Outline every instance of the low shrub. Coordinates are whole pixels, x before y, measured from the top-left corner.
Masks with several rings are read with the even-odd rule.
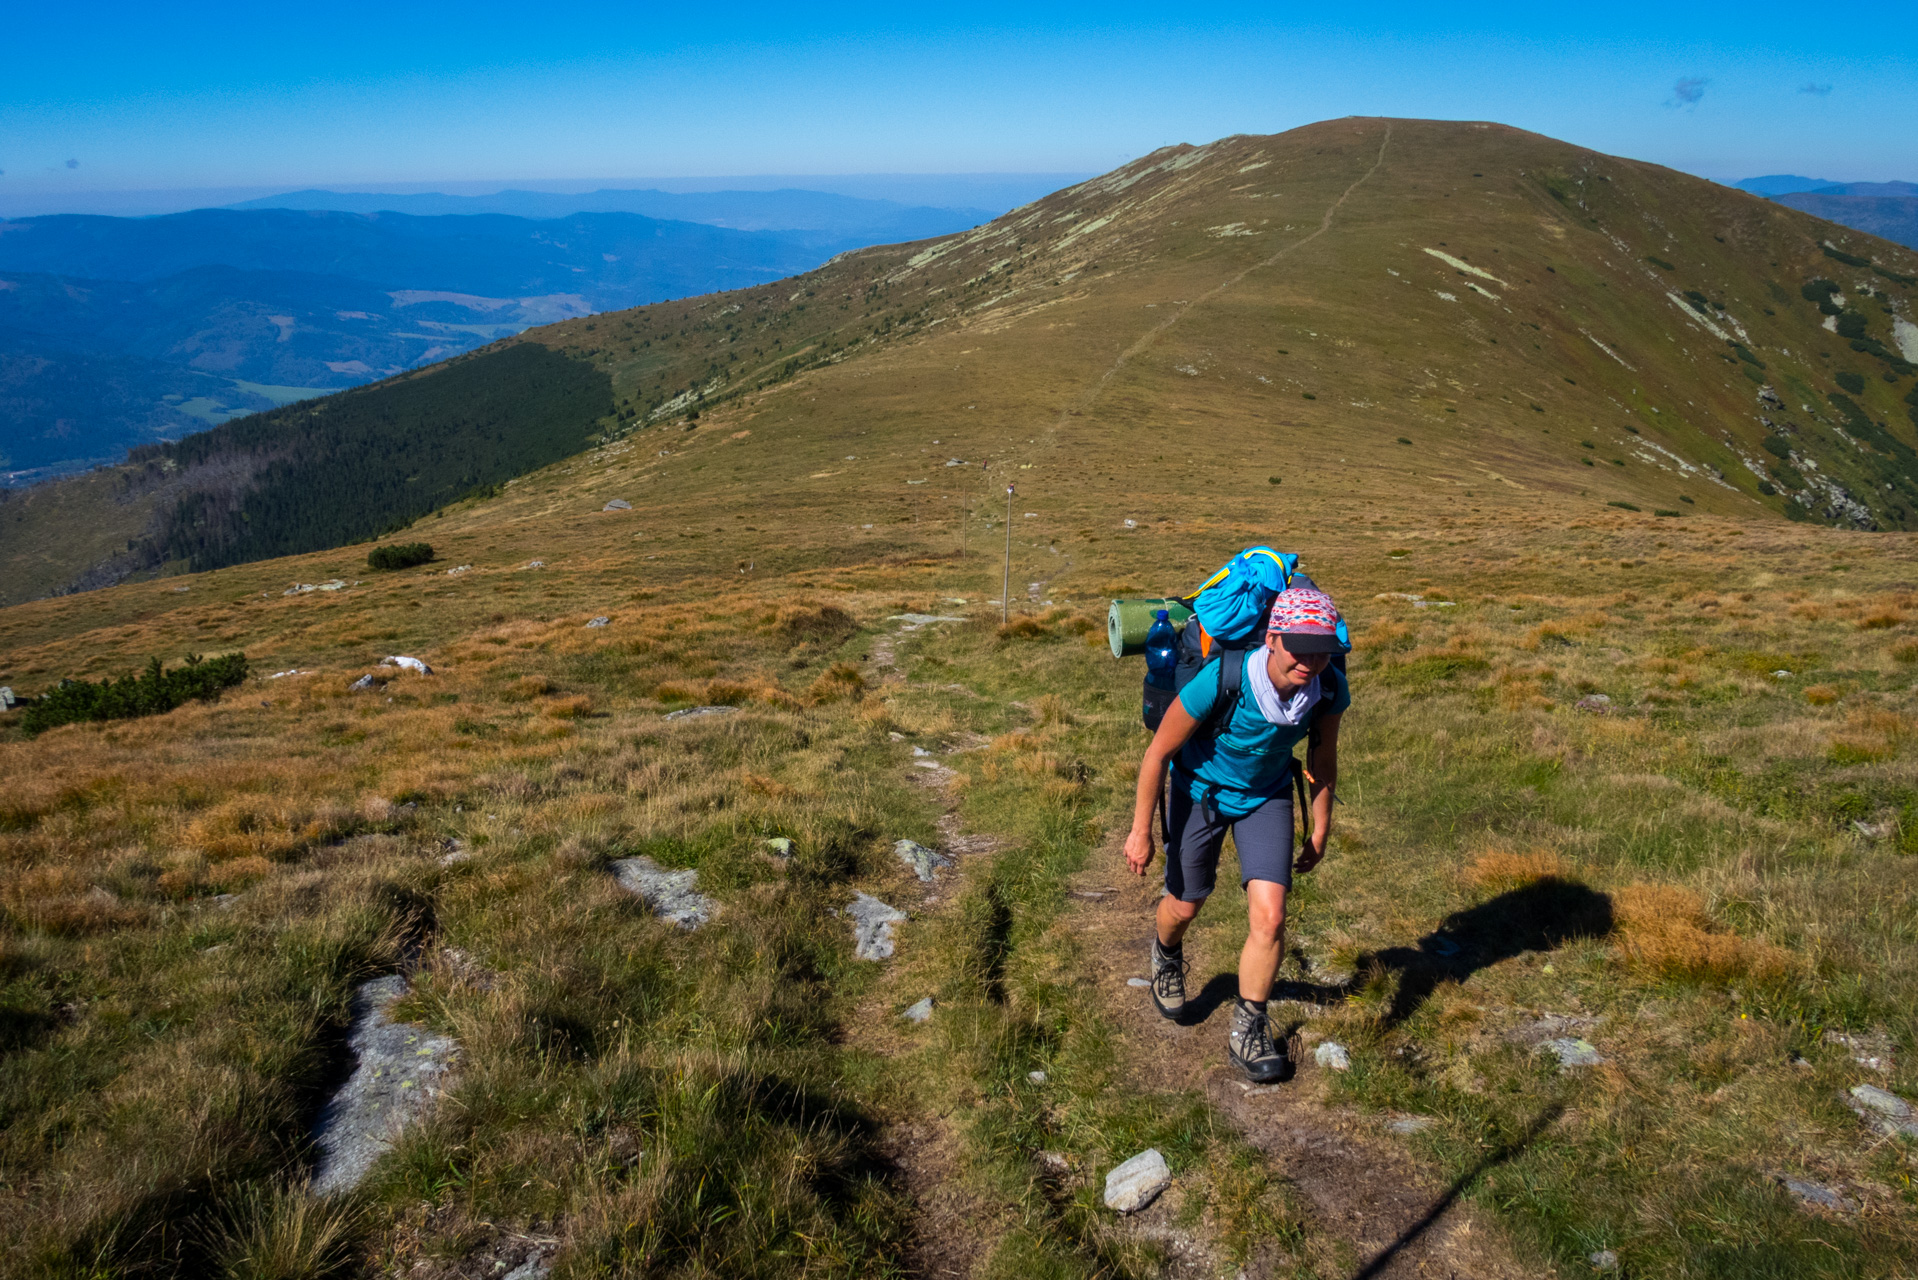
[[[1867,268],[1873,266],[1871,258],[1856,255],[1840,250],[1829,244],[1823,244],[1822,247],[1824,254],[1828,257],[1854,267]]]
[[[1835,380],[1842,389],[1855,395],[1863,393],[1865,382],[1863,376],[1855,373],[1847,372],[1840,372],[1835,375]]]
[[[1648,255],[1642,260],[1665,271],[1672,272],[1677,270],[1675,265],[1655,255]]]
[[[1408,438],[1402,436],[1396,438],[1399,444],[1410,446],[1413,442]]]
[[[368,566],[375,570],[400,570],[431,562],[435,557],[434,549],[428,543],[418,543],[391,544],[375,547],[367,556]]]
[[[1756,487],[1759,493],[1764,496],[1776,496],[1778,492],[1777,488],[1773,484],[1766,480],[1758,480]]]
[[[1627,501],[1619,500],[1611,500],[1606,505],[1613,507],[1634,512],[1638,512],[1642,509],[1634,504]]]
[[[1818,278],[1808,282],[1801,287],[1801,296],[1808,302],[1819,303],[1824,302],[1840,290],[1836,282],[1823,278]]]
[[[1791,452],[1790,441],[1782,434],[1774,433],[1768,435],[1761,440],[1761,446],[1768,452],[1781,459],[1789,459]]]
[[[65,680],[27,707],[22,718],[23,728],[31,735],[67,723],[134,718],[168,712],[191,699],[211,701],[224,689],[244,680],[248,672],[247,659],[239,652],[205,660],[198,655],[187,655],[184,665],[167,672],[157,657],[151,659],[144,673],[100,681]]]
[[[1664,518],[1678,518],[1682,516],[1680,511],[1673,509],[1654,509],[1654,513],[1655,517]]]

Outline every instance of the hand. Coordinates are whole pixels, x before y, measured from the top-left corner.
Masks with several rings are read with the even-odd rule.
[[[1144,876],[1154,856],[1153,841],[1149,830],[1134,829],[1127,837],[1124,847],[1124,852],[1129,871],[1138,876]]]
[[[1325,857],[1327,839],[1325,833],[1315,832],[1304,847],[1295,858],[1294,871],[1299,874],[1310,873]]]

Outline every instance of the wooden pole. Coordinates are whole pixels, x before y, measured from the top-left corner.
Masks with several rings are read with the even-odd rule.
[[[1002,587],[1002,627],[1009,619],[1009,597],[1011,538],[1012,500],[1015,491],[1013,483],[1008,483],[1006,487],[1007,500],[1006,533],[1006,541],[1004,567],[1004,575]]]

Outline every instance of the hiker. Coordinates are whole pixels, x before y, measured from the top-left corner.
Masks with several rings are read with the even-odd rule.
[[[1228,1039],[1229,1055],[1251,1080],[1260,1084],[1285,1078],[1290,1068],[1284,1049],[1273,1041],[1265,1009],[1283,952],[1286,897],[1294,871],[1310,872],[1325,855],[1336,785],[1338,727],[1351,696],[1342,672],[1331,665],[1332,655],[1349,651],[1334,601],[1318,589],[1298,586],[1275,595],[1262,648],[1216,653],[1170,703],[1141,761],[1133,821],[1123,849],[1130,871],[1143,877],[1153,857],[1152,819],[1169,760],[1172,766],[1164,823],[1166,850],[1165,891],[1156,910],[1156,932],[1150,949],[1152,998],[1161,1015],[1180,1022],[1187,1004],[1182,937],[1213,889],[1226,831],[1234,835],[1250,926],[1238,968],[1238,994]],[[1295,745],[1310,739],[1303,777],[1309,786],[1310,839],[1294,858]],[[1238,680],[1227,680],[1231,664],[1241,664]]]

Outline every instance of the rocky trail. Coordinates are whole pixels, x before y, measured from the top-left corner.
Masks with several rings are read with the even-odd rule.
[[[1187,1026],[1159,1018],[1146,990],[1130,982],[1144,976],[1151,916],[1160,888],[1154,873],[1138,880],[1125,875],[1115,839],[1069,889],[1068,925],[1092,959],[1101,1012],[1116,1029],[1128,1085],[1171,1093],[1197,1086],[1307,1202],[1307,1235],[1317,1256],[1334,1260],[1330,1273],[1362,1280],[1410,1280],[1436,1277],[1510,1280],[1544,1274],[1518,1264],[1498,1227],[1462,1198],[1466,1185],[1448,1186],[1390,1134],[1385,1119],[1326,1104],[1326,1071],[1305,1054],[1295,1078],[1279,1086],[1250,1088],[1224,1058],[1225,1000],[1212,998],[1231,986],[1231,955],[1193,984],[1200,1012]],[[1002,1215],[959,1184],[958,1133],[948,1116],[921,1117],[889,1125],[882,1145],[919,1210],[910,1273],[925,1277],[970,1276],[985,1262]],[[1210,1276],[1223,1265],[1223,1254],[1177,1221],[1181,1198],[1176,1181],[1167,1194],[1123,1220],[1129,1234],[1161,1245],[1168,1277]],[[943,795],[940,850],[958,860],[997,852],[1010,842],[987,833],[964,834],[950,770],[937,766],[914,777]],[[906,996],[883,982],[859,1020],[861,1043],[882,1052],[899,1041],[886,1014]],[[921,888],[909,914],[919,919],[947,908],[943,869]],[[904,683],[896,662],[896,642],[874,645],[873,664],[883,685]],[[1107,1171],[1062,1167],[1054,1171],[1058,1192],[1103,1179]],[[1253,1280],[1285,1262],[1269,1245],[1239,1274]]]

